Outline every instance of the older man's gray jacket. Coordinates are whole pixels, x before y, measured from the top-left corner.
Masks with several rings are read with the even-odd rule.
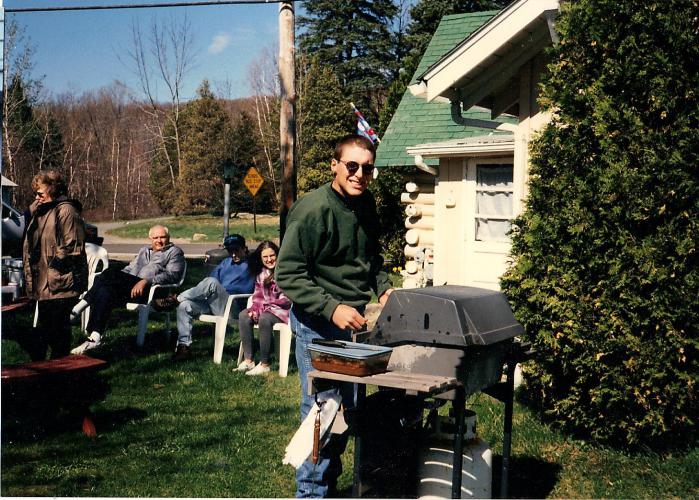
[[[184,254],[182,249],[170,243],[161,251],[154,252],[149,245],[140,249],[138,255],[122,271],[135,276],[147,281],[151,284],[166,285],[179,283],[185,271],[185,261]]]

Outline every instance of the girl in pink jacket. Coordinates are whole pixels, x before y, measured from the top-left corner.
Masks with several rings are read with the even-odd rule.
[[[239,328],[244,354],[244,359],[238,366],[236,370],[252,376],[265,374],[270,371],[269,355],[271,350],[273,325],[280,322],[288,323],[291,303],[274,281],[274,269],[276,265],[278,247],[273,241],[263,241],[248,259],[248,268],[251,274],[256,276],[255,286],[250,307],[242,311],[239,315]],[[259,327],[260,333],[260,363],[256,366],[253,360],[253,328],[256,323]]]

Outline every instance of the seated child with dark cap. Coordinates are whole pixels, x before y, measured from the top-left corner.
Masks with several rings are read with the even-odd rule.
[[[177,308],[178,341],[172,360],[179,361],[187,359],[190,354],[190,346],[192,342],[192,328],[193,322],[200,314],[223,315],[229,295],[252,293],[255,285],[255,276],[249,273],[247,259],[247,249],[244,237],[238,234],[232,234],[225,238],[223,244],[229,255],[213,271],[210,275],[195,286],[177,295],[171,295],[154,301],[154,309],[163,311]],[[244,309],[246,300],[242,300],[238,306],[238,310]]]

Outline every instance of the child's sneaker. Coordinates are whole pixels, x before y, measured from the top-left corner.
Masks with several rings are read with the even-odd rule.
[[[241,372],[247,372],[255,368],[255,364],[253,363],[248,363],[244,360],[243,360],[234,371]]]
[[[268,366],[264,366],[260,363],[245,373],[248,376],[254,376],[263,375],[270,372],[270,367]]]

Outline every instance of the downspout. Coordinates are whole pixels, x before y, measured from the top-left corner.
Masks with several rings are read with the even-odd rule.
[[[414,156],[414,162],[417,168],[434,176],[437,176],[439,172],[437,168],[427,165],[424,161],[422,155],[418,154]]]
[[[513,133],[517,131],[517,125],[506,123],[500,123],[484,120],[463,117],[461,113],[461,108],[460,99],[456,98],[457,99],[451,99],[451,116],[453,121],[458,124],[465,126],[484,128],[511,132]]]
[[[550,36],[552,41],[554,45],[558,45],[560,42],[559,36],[555,30],[555,22],[558,15],[558,9],[550,10],[545,11],[545,14],[549,31]]]

